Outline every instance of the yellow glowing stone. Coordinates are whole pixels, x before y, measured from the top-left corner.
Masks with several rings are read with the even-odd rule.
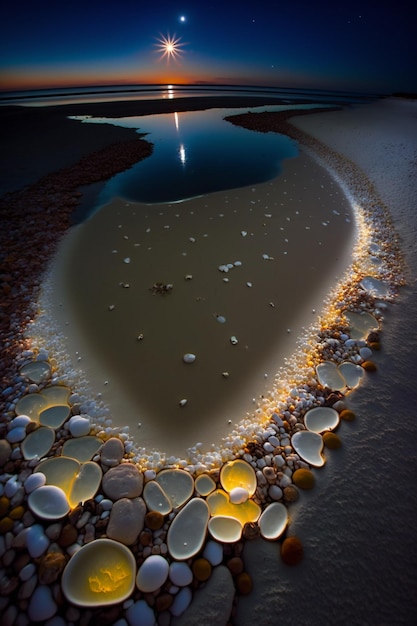
[[[50,406],[39,413],[39,424],[55,429],[59,429],[68,417],[70,413],[70,407],[65,404],[63,405],[58,405]]]
[[[119,542],[109,539],[99,539],[83,546],[69,561],[63,573],[62,580],[62,587],[64,594],[69,601],[79,606],[88,607],[109,605],[121,602],[130,596],[134,589],[136,572],[136,564],[134,556],[130,549]]]
[[[25,365],[20,369],[20,373],[31,381],[35,383],[40,383],[48,379],[51,372],[51,368],[48,362],[44,361],[34,361]]]
[[[209,495],[206,500],[212,517],[218,516],[231,517],[239,521],[243,525],[248,522],[256,522],[261,514],[261,508],[254,502],[250,500],[240,504],[234,504],[230,502],[228,494],[224,491],[219,489]]]
[[[249,497],[254,494],[257,486],[255,472],[252,466],[247,462],[240,459],[228,462],[223,466],[220,473],[220,481],[225,491],[230,492],[237,487],[243,487],[248,493]]]
[[[67,440],[63,445],[62,450],[62,456],[70,457],[76,459],[81,463],[92,460],[92,458],[98,451],[103,444],[103,440],[94,436],[83,436]]]
[[[49,459],[42,462],[37,466],[36,471],[42,472],[46,478],[46,484],[58,486],[63,490],[67,497],[71,508],[74,508],[79,503],[94,497],[100,485],[102,477],[102,471],[99,465],[91,461],[81,464],[75,459],[62,456]]]

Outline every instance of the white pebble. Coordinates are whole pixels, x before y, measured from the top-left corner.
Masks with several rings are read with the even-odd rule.
[[[282,499],[283,495],[282,489],[277,485],[271,485],[269,488],[268,493],[272,500],[278,501],[278,500]]]
[[[70,418],[68,423],[68,427],[72,436],[75,437],[79,437],[88,435],[90,431],[90,419],[79,416],[74,416]]]
[[[27,494],[42,486],[46,484],[46,479],[45,475],[41,472],[36,472],[28,476],[24,483],[24,487]]]

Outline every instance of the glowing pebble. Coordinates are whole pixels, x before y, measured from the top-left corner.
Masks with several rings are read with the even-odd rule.
[[[242,533],[243,525],[236,519],[231,517],[221,516],[217,516],[211,518],[208,524],[208,528],[211,535],[214,539],[223,543],[233,543],[240,540]]]
[[[316,367],[316,371],[317,375],[319,381],[322,386],[327,387],[334,390],[343,390],[346,386],[346,382],[339,371],[337,367],[332,361],[327,361],[320,364]]]
[[[49,407],[45,409],[39,413],[39,423],[44,426],[51,427],[49,428],[57,429],[61,427],[68,417],[70,413],[70,406],[66,405],[57,405]]]
[[[143,499],[144,499],[148,509],[151,511],[157,511],[163,515],[170,513],[172,509],[171,501],[170,500],[160,485],[160,484],[153,480],[146,483],[143,492]]]
[[[42,382],[48,379],[51,373],[51,368],[48,362],[42,361],[34,362],[29,363],[20,368],[20,374],[28,379],[32,382],[37,384]]]
[[[291,437],[291,443],[298,455],[308,463],[319,468],[324,465],[325,461],[321,454],[324,445],[322,438],[319,434],[309,431],[298,431]]]
[[[130,549],[123,544],[109,539],[98,539],[90,543],[86,544],[72,556],[63,573],[62,580],[62,589],[65,596],[70,602],[78,606],[89,607],[109,605],[121,602],[128,598],[133,591],[135,585],[136,565],[134,556]]]
[[[352,389],[356,387],[359,383],[364,375],[363,368],[356,364],[347,361],[342,363],[338,366],[338,370],[345,380],[347,386]]]
[[[187,503],[174,519],[169,528],[167,536],[167,542],[168,550],[172,558],[181,561],[188,559],[198,553],[202,548],[207,532],[207,525],[209,517],[209,509],[205,501],[199,498],[194,498]]]
[[[37,393],[32,393],[34,394],[29,394],[19,399],[16,405],[15,409],[16,415],[26,415],[30,417],[32,421],[39,422],[39,413],[46,408],[48,404],[47,399],[43,397]]]
[[[168,577],[169,569],[168,561],[163,557],[159,555],[152,555],[145,559],[145,560],[139,569],[136,578],[136,585],[139,590],[145,593],[151,593],[162,587]]]
[[[372,330],[378,330],[379,326],[377,319],[367,312],[358,313],[345,310],[343,314],[350,327],[350,334],[351,338],[356,340],[361,339],[365,339]]]
[[[190,474],[184,470],[168,469],[158,473],[155,480],[161,487],[171,502],[173,508],[177,508],[181,506],[190,499],[194,491],[194,480]]]
[[[265,508],[258,522],[261,534],[265,539],[274,540],[280,537],[286,528],[288,521],[288,510],[282,503],[274,502]]]
[[[28,506],[35,515],[42,519],[60,519],[66,515],[70,510],[70,506],[67,498],[63,490],[58,487],[51,485],[45,485],[39,487],[29,494],[28,501]]]
[[[207,474],[201,474],[196,478],[195,483],[195,488],[197,492],[200,495],[205,497],[216,489],[216,484],[212,478]]]
[[[250,464],[238,458],[237,460],[231,461],[223,465],[220,474],[220,481],[225,491],[230,492],[237,487],[243,487],[248,493],[249,497],[253,495],[256,489],[257,484],[256,481],[256,475],[254,470]]]
[[[79,504],[84,502],[94,497],[101,483],[102,475],[102,471],[99,465],[94,462],[90,461],[82,464],[74,478],[68,497],[71,508],[73,508]]]
[[[26,460],[29,460],[37,458],[41,458],[47,454],[51,448],[55,440],[55,432],[51,428],[45,427],[39,427],[27,435],[21,445],[21,450],[23,455]]]
[[[328,407],[316,407],[306,412],[304,420],[306,428],[310,431],[317,433],[320,433],[324,431],[333,430],[339,423],[339,414],[335,409]]]
[[[98,451],[103,444],[103,441],[99,438],[92,436],[85,436],[74,439],[70,439],[65,442],[62,449],[62,456],[70,457],[75,459],[82,463],[91,460],[92,458]]]
[[[79,473],[80,464],[77,460],[70,458],[60,456],[62,457],[54,457],[41,462],[36,468],[36,472],[41,472],[45,475],[47,484],[59,487],[66,493],[70,492],[75,476]]]
[[[207,498],[207,504],[208,504],[211,516],[222,516],[231,517],[237,520],[242,524],[255,522],[258,520],[261,513],[261,509],[254,501],[250,500],[240,504],[235,504],[230,502],[228,493],[220,489],[211,493]]]

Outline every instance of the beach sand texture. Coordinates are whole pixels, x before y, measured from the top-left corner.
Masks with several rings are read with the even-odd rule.
[[[302,540],[306,556],[300,566],[291,569],[279,559],[279,544],[258,539],[245,543],[243,550],[245,566],[254,581],[254,591],[246,597],[240,595],[234,617],[234,624],[245,626],[255,623],[274,624],[283,619],[310,626],[326,623],[358,625],[413,624],[417,616],[416,602],[411,592],[417,581],[413,520],[417,511],[413,477],[416,469],[415,445],[417,428],[413,415],[412,375],[416,367],[414,323],[417,304],[413,280],[417,270],[415,242],[417,232],[414,200],[416,193],[415,165],[417,154],[416,102],[390,99],[350,110],[307,116],[294,120],[294,124],[340,154],[347,156],[363,170],[392,214],[408,264],[409,287],[403,288],[398,304],[390,306],[384,323],[383,350],[376,357],[378,372],[349,397],[349,404],[358,415],[354,424],[343,424],[339,432],[343,442],[342,449],[328,455],[326,466],[315,472],[316,486],[314,491],[301,494],[300,500],[291,509],[290,534],[297,534]],[[173,619],[175,624],[193,623],[184,618]],[[205,624],[205,615],[198,615],[198,623]],[[227,623],[228,616],[221,616],[219,623]],[[243,265],[232,270],[233,275],[243,269]],[[30,182],[30,173],[24,182]]]

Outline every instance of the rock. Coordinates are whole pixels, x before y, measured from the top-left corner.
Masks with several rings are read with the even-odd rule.
[[[183,587],[175,597],[174,601],[170,609],[171,614],[178,617],[182,615],[189,606],[192,600],[192,593],[189,587]]]
[[[36,473],[29,475],[24,482],[24,487],[27,494],[29,494],[36,489],[40,487],[45,485],[46,481],[46,478],[44,474],[40,472],[36,472]]]
[[[236,576],[243,572],[244,567],[243,560],[239,557],[233,557],[227,561],[227,566],[233,576]]]
[[[285,564],[292,566],[296,565],[302,561],[303,557],[303,547],[301,541],[295,536],[291,537],[287,537],[283,542],[281,548],[281,558]]]
[[[237,590],[240,595],[247,595],[251,592],[253,588],[253,584],[251,576],[246,572],[242,572],[237,576],[236,580],[236,584]]]
[[[347,409],[343,409],[340,414],[340,418],[346,421],[353,421],[355,418],[355,413],[352,411]]]
[[[35,515],[42,519],[46,519],[50,520],[63,518],[70,510],[70,506],[67,497],[62,489],[53,485],[44,485],[36,489],[29,494],[28,501],[28,506]]]
[[[108,439],[103,446],[100,457],[100,462],[108,467],[113,467],[118,466],[120,462],[124,455],[124,445],[122,441],[115,437],[111,437],[113,438]]]
[[[145,526],[151,530],[159,530],[163,526],[164,522],[164,516],[160,512],[156,511],[149,511],[145,517]]]
[[[88,435],[90,431],[90,420],[81,416],[77,415],[70,418],[67,424],[71,434],[74,437],[79,437]]]
[[[304,468],[299,468],[293,473],[292,478],[293,481],[296,486],[302,489],[312,489],[315,483],[315,479],[314,475],[312,471]]]
[[[153,610],[144,600],[140,600],[129,606],[129,607],[126,611],[126,618],[128,622],[129,626],[155,626],[155,615]]]
[[[368,372],[374,372],[378,369],[377,368],[376,364],[372,361],[366,360],[368,361],[364,361],[362,364],[363,369]]]
[[[212,566],[217,566],[222,562],[223,558],[223,547],[221,543],[215,541],[207,541],[203,553],[203,557],[209,561]]]
[[[203,582],[209,579],[211,575],[212,571],[212,567],[210,563],[207,559],[203,558],[197,558],[192,565],[192,571],[195,577],[199,582]]]
[[[192,363],[196,360],[196,356],[194,354],[190,353],[186,353],[183,357],[183,361],[188,364]]]
[[[63,528],[59,537],[58,544],[64,548],[68,547],[76,542],[78,537],[78,531],[74,525],[70,524],[66,524]]]
[[[336,434],[332,432],[327,432],[323,434],[323,440],[326,447],[330,449],[337,449],[341,447],[342,443],[340,437]]]
[[[295,502],[297,501],[299,497],[299,493],[295,486],[289,486],[284,488],[283,493],[283,497],[285,502],[290,503]]]
[[[173,561],[169,568],[169,578],[173,584],[179,587],[183,587],[191,584],[193,577],[193,572],[187,564],[183,562],[179,562]]]
[[[28,616],[31,621],[35,622],[39,622],[47,620],[54,616],[57,610],[57,605],[53,597],[51,589],[45,585],[39,585],[34,591],[29,602],[28,609]]]
[[[49,545],[49,538],[45,535],[43,527],[39,524],[35,524],[27,529],[26,538],[26,544],[28,551],[32,558],[36,558],[41,556],[45,552]]]
[[[136,498],[142,494],[143,484],[143,475],[133,463],[124,463],[115,467],[109,469],[104,475],[102,481],[102,487],[106,496],[115,501],[121,498]]]
[[[143,529],[146,512],[146,506],[142,498],[122,498],[116,501],[112,507],[106,533],[109,538],[120,542],[126,545],[131,545],[136,542],[139,535]]]
[[[182,615],[180,619],[173,618],[171,622],[172,626],[194,626],[197,624],[200,626],[225,626],[229,621],[232,608],[235,591],[232,577],[230,572],[226,566],[220,565],[214,569],[211,577],[203,588],[195,592],[192,603]]]
[[[206,536],[209,513],[208,505],[205,501],[199,498],[192,498],[180,511],[174,519],[168,531],[167,540],[168,549],[173,559],[184,560],[193,556],[199,552],[202,547]]]
[[[143,562],[138,571],[136,578],[136,585],[139,590],[145,593],[151,593],[163,586],[168,577],[169,569],[168,561],[163,557],[159,555],[151,555]]]
[[[5,439],[0,439],[0,467],[4,466],[9,459],[11,454],[12,450],[10,443]]]
[[[58,552],[50,552],[43,558],[39,566],[38,574],[40,585],[49,585],[57,580],[62,572],[67,562],[65,556]]]

